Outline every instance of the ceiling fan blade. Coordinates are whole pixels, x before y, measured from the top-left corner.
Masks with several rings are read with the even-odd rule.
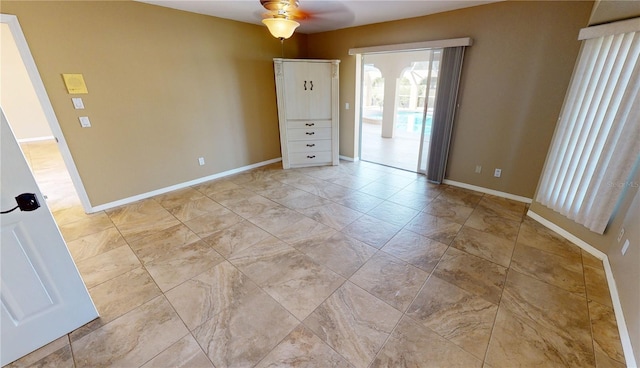
[[[334,28],[342,28],[351,25],[355,18],[353,12],[340,1],[308,1],[302,0],[300,7],[298,0],[260,0],[261,5],[268,11],[259,15],[262,19],[274,17],[282,17],[285,15],[290,19],[298,21],[301,25],[299,30],[303,33],[313,33],[319,31],[328,25]]]
[[[301,5],[297,10],[300,15],[301,30],[304,32],[316,32],[320,25],[330,25],[334,28],[342,28],[350,25],[356,17],[351,10],[340,1],[303,1]]]

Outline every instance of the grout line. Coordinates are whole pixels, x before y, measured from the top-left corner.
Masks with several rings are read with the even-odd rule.
[[[310,259],[315,263],[328,270],[337,274],[341,278],[345,280],[336,288],[321,302],[316,307],[307,317],[312,314],[332,296],[339,290],[348,282],[349,282],[363,291],[395,309],[395,308],[385,301],[377,297],[366,290],[363,289],[359,286],[351,281],[350,281],[353,276],[360,270],[370,261],[377,256],[382,252],[387,255],[403,263],[412,267],[416,267],[422,271],[425,271],[418,267],[417,267],[410,263],[398,258],[393,255],[386,252],[382,249],[389,243],[389,241],[397,236],[400,231],[409,231],[415,233],[405,227],[414,220],[416,216],[423,212],[424,208],[404,225],[399,227],[397,231],[383,244],[379,247],[372,246],[364,242],[357,240],[363,243],[372,248],[376,250],[370,257],[363,261],[361,265],[349,276],[345,277],[338,273],[334,271],[329,267],[319,263],[314,260],[307,254],[295,248],[290,244],[274,235],[270,232],[258,226],[258,227],[264,231],[271,236],[275,237],[282,242],[296,251],[303,254]],[[445,244],[447,247],[429,273],[427,277],[418,290],[418,291],[404,311],[399,311],[401,312],[401,316],[393,327],[383,343],[375,354],[373,359],[370,363],[370,366],[372,363],[386,345],[393,334],[396,330],[401,320],[406,317],[410,319],[415,322],[411,317],[407,316],[407,313],[420,294],[424,289],[431,278],[434,274],[436,269],[441,263],[443,258],[446,253],[452,246],[454,239],[459,235],[461,230],[465,225],[463,224],[452,238],[449,244]],[[113,226],[118,232],[123,239],[125,243],[134,254],[138,260],[140,267],[142,267],[152,280],[160,292],[161,294],[154,297],[150,299],[142,304],[148,303],[151,299],[152,300],[161,295],[163,296],[165,300],[169,303],[176,314],[180,319],[194,339],[196,338],[186,325],[184,321],[177,312],[174,307],[169,301],[164,292],[160,288],[157,284],[155,280],[148,271],[146,267],[138,255],[133,249],[118,227],[114,223],[112,218],[107,214],[107,216],[111,222]],[[483,361],[485,361],[488,354],[488,349],[494,336],[493,332],[495,328],[497,317],[504,293],[506,285],[506,280],[511,269],[510,267],[517,244],[517,236],[511,254],[510,263],[506,270],[504,282],[500,295],[500,299],[498,303],[498,309],[496,309],[496,312],[489,336],[489,340]],[[301,321],[290,312],[289,312],[287,308],[275,299],[261,287],[248,276],[243,273],[237,268],[235,264],[231,263],[226,257],[220,254],[223,260],[230,264],[239,272],[256,285],[259,290],[267,295],[277,303],[281,307],[293,316],[299,323],[298,327],[300,324],[306,329],[312,332],[314,336],[319,337],[304,324],[304,319]],[[283,185],[291,185],[297,189],[318,197],[326,199],[332,203],[340,204],[333,199],[325,198],[319,195],[300,188],[294,185],[288,184],[285,183],[276,179],[272,179],[277,181]],[[334,184],[328,179],[323,179],[312,175],[308,175],[308,172],[292,171],[292,173],[300,174],[314,179],[315,180],[320,180],[324,182]],[[268,200],[278,204],[278,205],[300,213],[300,211],[292,209],[286,206],[272,200],[258,193],[239,184],[244,190],[248,190],[255,193]],[[291,332],[289,331],[286,336],[275,344],[273,348],[267,353],[262,357],[261,361],[269,355],[273,350],[277,348],[282,341],[288,337]],[[585,297],[587,301],[587,310],[588,308],[588,297],[586,287],[586,279],[584,273],[584,258],[581,253],[582,260],[583,272],[583,281],[585,284]],[[73,350],[71,342],[70,332],[67,336],[67,340],[71,349],[72,356],[74,364],[76,366],[75,357],[73,354]],[[345,186],[341,186],[356,193],[365,193],[360,191],[363,187],[356,189]],[[438,194],[434,197],[429,200],[429,204],[430,203],[437,198],[445,191],[441,189]],[[476,357],[464,349],[443,336],[440,336],[450,342],[454,344],[472,356]],[[234,213],[229,207],[223,205],[211,198],[200,192],[201,193],[215,202]],[[171,290],[180,285],[198,276],[198,274],[186,280],[182,283],[173,287],[167,291]],[[165,208],[161,206],[180,222],[180,224],[186,226],[183,221],[179,219]],[[242,215],[235,213],[242,218],[242,221],[247,221],[252,224],[256,226],[256,225],[249,221],[250,220]],[[352,222],[358,221],[358,219],[365,215],[360,211],[355,210],[347,206],[345,206],[356,212],[361,213],[360,217]],[[126,314],[132,311],[131,310],[113,319],[110,323],[116,320]],[[378,206],[384,203],[390,201],[390,197],[386,199],[381,199],[382,201]],[[349,225],[347,225],[338,231],[336,228],[334,234],[338,232],[345,234],[341,232]],[[260,243],[260,241],[242,250],[243,251],[250,248],[255,246]],[[381,180],[385,177],[383,176],[372,181],[370,184]],[[333,351],[337,354],[343,356],[338,353],[327,343],[326,345]],[[410,185],[415,181],[415,180],[402,187],[401,191],[402,190]],[[205,242],[208,246],[212,248],[215,252],[219,254],[215,248],[211,245]],[[521,231],[522,221],[520,221],[518,233]],[[474,212],[478,206],[481,201],[477,202],[474,208]],[[466,253],[481,259],[486,260],[485,258],[476,256],[469,253]],[[592,344],[596,343],[593,337],[593,331],[592,333]],[[157,203],[159,203],[155,197],[150,197]],[[416,233],[418,235],[425,238],[432,240],[432,239]],[[198,234],[196,234],[201,241],[204,239]],[[196,340],[200,348],[203,352],[202,347],[198,341]],[[222,231],[229,228],[229,226],[219,230]],[[605,272],[608,278],[610,274],[606,272],[607,270],[605,269]],[[368,210],[367,212],[372,211],[376,206]],[[167,347],[169,348],[174,345],[177,341]],[[471,216],[470,214],[465,223],[468,221]],[[205,356],[210,360],[207,354],[205,352]],[[350,361],[343,357],[346,361],[350,363]],[[103,281],[103,283],[112,279],[111,279]],[[158,355],[167,350],[166,349],[161,352]],[[261,180],[265,179],[264,177],[259,179]],[[612,289],[611,291],[612,295],[614,292]],[[589,319],[591,322],[591,318],[589,314]],[[254,169],[255,170],[259,170],[262,168]],[[484,198],[483,194],[480,198]],[[301,213],[301,217],[305,215]],[[91,333],[99,329],[89,332]],[[420,326],[425,326],[423,325],[419,323]],[[371,168],[368,166],[364,168]],[[246,172],[253,172],[250,170]],[[270,171],[265,170],[266,173]],[[316,221],[320,224],[322,222]],[[437,241],[441,244],[443,242]],[[106,211],[101,211],[104,212],[106,215]],[[153,235],[152,233],[147,236]],[[429,330],[434,331],[427,327]],[[154,358],[153,356],[150,360]],[[142,239],[143,237],[138,238]],[[105,326],[101,326],[101,328]],[[319,339],[323,341],[325,340]]]

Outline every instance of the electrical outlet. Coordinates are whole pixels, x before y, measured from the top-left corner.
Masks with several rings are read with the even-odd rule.
[[[630,243],[628,239],[627,238],[622,248],[621,249],[622,256],[623,254],[624,256],[629,247]]]
[[[204,157],[199,157],[198,160],[200,166],[205,165],[205,162]]]
[[[475,173],[480,174],[482,170],[482,166],[480,165],[476,165],[475,169]]]
[[[498,177],[497,178],[501,177],[501,169],[497,168],[496,168],[494,172],[494,177]]]
[[[617,240],[618,244],[622,239],[624,235],[625,231],[625,230],[626,229],[622,228],[621,229],[618,235]]]

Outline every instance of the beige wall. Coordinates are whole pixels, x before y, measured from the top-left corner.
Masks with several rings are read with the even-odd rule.
[[[556,217],[555,221],[575,235],[606,253],[609,259],[620,297],[620,301],[631,340],[636,362],[640,364],[640,270],[638,264],[640,257],[640,204],[640,168],[636,168],[636,172],[632,180],[626,183],[627,187],[617,211],[603,236],[595,234],[556,214],[536,203],[534,208],[541,214],[547,218]],[[594,7],[589,23],[590,25],[632,18],[640,17],[640,1],[598,1]],[[622,255],[622,247],[627,239],[631,242],[626,253]],[[618,235],[623,227],[625,231],[623,237],[618,242]]]
[[[129,1],[25,2],[2,1],[2,13],[17,15],[92,205],[99,205],[236,168],[280,157],[279,139],[272,58],[282,56],[280,41],[270,36],[264,27],[236,22]],[[83,95],[86,110],[74,110],[61,78],[61,73],[83,73],[90,94]],[[285,42],[287,57],[298,57],[305,48],[305,37],[297,36]],[[82,114],[90,117],[93,128],[81,128],[76,118]],[[197,157],[204,157],[207,165],[199,167]]]
[[[0,104],[8,120],[15,135],[18,140],[27,140],[51,138],[53,135],[30,79],[8,25],[0,23],[0,63],[1,67],[0,72]]]
[[[640,17],[640,1],[636,0],[598,0],[594,5],[589,23],[589,25],[596,25],[621,20],[637,17]]]
[[[340,154],[352,157],[358,155],[354,150],[354,110],[344,110],[344,103],[348,102],[353,106],[355,95],[355,56],[347,55],[350,48],[464,37],[473,37],[474,43],[465,54],[460,97],[460,107],[455,125],[446,178],[457,181],[531,198],[535,190],[580,45],[577,39],[579,29],[587,26],[593,2],[587,1],[560,2],[556,1],[515,1],[498,3],[416,18],[309,35],[308,48],[309,57],[341,59],[341,73],[340,92],[341,105]],[[502,178],[493,178],[493,168],[502,168]],[[474,174],[476,164],[484,166],[481,174]]]
[[[638,266],[640,258],[640,191],[640,168],[636,167],[636,171],[632,178],[617,183],[626,187],[615,213],[604,234],[600,235],[595,233],[534,201],[531,206],[531,210],[606,254],[607,254],[619,294],[620,301],[633,348],[636,362],[640,362],[640,296],[638,292],[640,275]],[[633,5],[626,1],[602,1],[595,5],[589,24],[595,24],[631,18],[640,14],[637,0]],[[625,255],[621,255],[621,249],[626,239],[630,240],[630,246]],[[626,234],[618,241],[618,236],[623,227]]]

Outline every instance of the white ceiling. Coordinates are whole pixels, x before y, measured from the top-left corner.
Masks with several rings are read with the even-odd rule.
[[[296,31],[302,33],[315,33],[375,23],[415,17],[458,9],[496,2],[501,0],[449,0],[445,1],[429,0],[413,0],[405,1],[383,0],[348,0],[342,1],[320,0],[300,0],[300,9],[311,14],[308,19],[300,20],[301,25]],[[141,2],[197,13],[254,24],[261,24],[262,14],[267,12],[261,5],[259,0],[135,0]]]

